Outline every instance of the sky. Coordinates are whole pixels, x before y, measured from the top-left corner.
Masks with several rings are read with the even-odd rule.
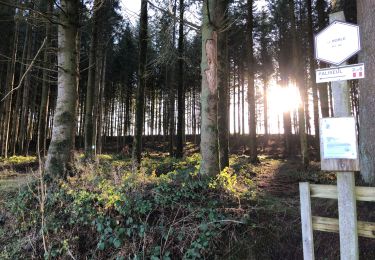
[[[124,13],[125,18],[129,18],[133,25],[135,25],[135,23],[138,17],[138,15],[140,12],[140,8],[141,0],[121,0],[121,6],[123,15]],[[256,0],[255,3],[259,9],[266,5],[266,0]]]

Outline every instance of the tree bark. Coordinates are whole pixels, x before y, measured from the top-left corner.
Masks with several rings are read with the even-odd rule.
[[[313,109],[314,119],[315,141],[315,146],[317,149],[319,151],[320,150],[319,131],[319,118],[318,95],[318,91],[316,81],[315,68],[314,45],[313,25],[312,18],[312,2],[311,0],[307,0],[308,21],[308,25],[309,49],[309,65],[310,79],[310,83],[312,88],[313,98]],[[318,152],[318,156],[321,154]]]
[[[217,85],[217,43],[216,18],[215,11],[217,7],[217,0],[204,0],[203,5],[202,43],[202,54],[201,69],[202,79],[201,102],[201,151],[202,159],[200,171],[201,175],[210,176],[214,176],[218,174],[220,169],[219,166],[218,140],[217,119],[218,92]]]
[[[94,153],[95,149],[94,144],[94,125],[93,118],[95,98],[95,86],[96,64],[96,56],[97,34],[97,29],[98,25],[97,18],[98,9],[101,2],[99,0],[95,0],[93,8],[92,27],[91,40],[89,54],[89,62],[88,79],[86,89],[85,111],[84,130],[84,146],[85,156],[87,160],[94,160]]]
[[[144,92],[146,85],[146,69],[147,40],[148,21],[147,12],[147,0],[142,0],[141,3],[140,26],[140,31],[139,38],[140,42],[139,61],[139,82],[136,97],[136,112],[134,136],[133,140],[132,161],[133,172],[139,169],[141,161],[142,144],[142,140],[144,112]]]
[[[49,102],[49,74],[48,70],[43,70],[42,79],[43,77],[42,87],[41,100],[39,110],[38,132],[37,147],[37,151],[40,156],[45,157],[47,150],[46,145],[47,133],[47,115]],[[50,56],[49,56],[51,36],[51,25],[49,21],[46,21],[45,26],[46,42],[43,61],[45,67],[49,67],[50,63]],[[51,0],[46,0],[47,6],[47,13],[51,13],[53,9],[52,2]]]
[[[78,51],[76,42],[78,34],[79,18],[79,13],[78,11],[80,2],[77,0],[61,0],[61,10],[59,15],[58,38],[58,91],[56,107],[56,111],[54,115],[54,124],[52,132],[52,139],[49,148],[45,168],[46,175],[51,180],[57,180],[62,178],[66,178],[67,174],[71,169],[72,157],[73,150],[76,115],[77,87],[77,77],[78,73],[77,66],[77,53]]]
[[[217,54],[218,62],[218,80],[217,84],[218,90],[218,104],[220,104],[218,107],[218,122],[219,154],[220,170],[223,170],[224,168],[229,166],[229,99],[228,68],[228,41],[227,24],[228,0],[222,0],[218,2],[218,6],[217,11],[222,16],[218,16],[220,27],[220,31],[218,34],[218,50]],[[194,92],[193,97],[194,99]]]
[[[318,84],[318,89],[320,104],[321,111],[322,117],[329,117],[330,111],[329,106],[328,85],[327,83],[320,83],[322,84]],[[325,28],[327,24],[328,20],[327,18],[328,18],[327,14],[325,10],[326,6],[326,1],[324,0],[317,0],[316,3],[316,8],[318,15],[318,22],[319,30],[321,30]],[[321,66],[322,67],[325,65]]]
[[[300,107],[299,105],[298,110],[298,125],[300,141],[300,147],[302,163],[305,167],[309,164],[307,144],[306,128],[304,107],[305,101],[305,87],[302,79],[301,79],[299,66],[300,66],[298,59],[299,55],[299,52],[297,44],[296,26],[294,10],[295,8],[294,0],[289,0],[289,11],[291,22],[291,33],[293,62],[294,82],[298,87],[301,101]]]
[[[254,57],[253,34],[254,20],[253,15],[253,0],[248,0],[247,3],[248,7],[247,12],[247,42],[248,78],[248,109],[249,119],[250,145],[249,143],[250,151],[250,162],[259,162],[257,150],[256,129],[256,114],[255,95],[254,72]]]
[[[183,56],[184,50],[184,21],[183,23],[184,15],[184,0],[180,0],[179,5],[179,16],[179,30],[178,49],[178,53],[179,57],[178,62],[178,70],[179,68],[178,77],[178,106],[177,129],[176,152],[176,158],[183,158],[184,136],[184,131],[185,123],[184,125],[185,117],[184,115],[185,111],[185,103],[184,78],[184,72],[183,68],[184,62]]]
[[[362,51],[360,54],[360,61],[364,63],[367,76],[363,79],[359,80],[360,97],[359,104],[359,111],[360,121],[359,138],[360,160],[361,178],[368,184],[375,185],[375,134],[375,119],[374,115],[375,111],[375,102],[374,98],[375,94],[375,80],[374,76],[375,70],[375,25],[373,17],[375,8],[375,2],[371,0],[362,0],[357,2],[358,22],[361,29],[361,35]]]
[[[15,68],[17,56],[18,39],[19,33],[19,27],[20,11],[18,10],[14,17],[15,20],[14,33],[12,41],[13,46],[12,51],[11,60],[8,65],[6,79],[5,90],[5,95],[8,95],[3,101],[2,132],[2,154],[6,159],[8,155],[9,136],[10,117],[12,110],[12,98],[13,94],[11,93],[14,87],[15,73]]]

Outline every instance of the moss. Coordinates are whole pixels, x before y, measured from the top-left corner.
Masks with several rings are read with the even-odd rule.
[[[75,122],[75,117],[72,113],[66,112],[64,112],[60,114],[56,119],[56,123],[59,125],[69,125]]]

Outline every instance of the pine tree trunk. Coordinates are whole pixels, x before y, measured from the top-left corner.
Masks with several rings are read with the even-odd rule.
[[[218,0],[204,0],[203,5],[202,43],[202,52],[201,71],[202,77],[201,100],[201,145],[200,143],[202,159],[200,173],[205,176],[214,176],[218,174],[220,169],[219,166],[218,140],[217,119],[218,92],[217,85],[217,38],[216,23],[217,15],[215,15]]]
[[[19,25],[20,13],[16,13],[14,17],[15,21],[14,33],[12,41],[13,46],[12,51],[11,60],[8,65],[6,79],[5,90],[5,94],[8,97],[3,97],[4,101],[3,100],[2,130],[2,155],[7,159],[8,153],[9,137],[10,117],[12,110],[12,98],[13,94],[11,93],[14,88],[15,72],[15,68],[17,56],[17,51],[19,31]]]
[[[250,148],[250,162],[257,162],[258,160],[257,148],[256,131],[256,113],[255,96],[254,73],[254,63],[253,31],[253,0],[248,0],[247,3],[248,7],[247,20],[247,49],[248,49],[247,53],[248,57],[247,56],[248,66],[248,109],[249,119],[248,124],[249,122],[250,142],[249,146]]]
[[[143,124],[144,110],[144,93],[146,82],[146,66],[147,40],[148,21],[147,12],[147,0],[142,0],[141,3],[140,26],[140,33],[139,38],[140,42],[139,61],[139,81],[136,98],[136,111],[135,126],[133,142],[132,160],[133,162],[133,172],[139,169],[141,161],[142,143]]]
[[[224,168],[229,166],[229,98],[228,63],[228,36],[226,30],[221,30],[218,36],[218,50],[217,54],[218,60],[218,84],[217,82],[218,90],[218,111],[218,122],[219,154],[220,170],[223,170]],[[218,13],[223,15],[218,17],[219,20],[220,28],[225,28],[226,24],[228,3],[228,0],[218,1]]]
[[[184,62],[183,58],[184,50],[184,21],[183,23],[184,15],[184,0],[180,0],[179,3],[180,7],[179,12],[180,12],[179,23],[179,28],[178,51],[179,58],[178,63],[178,109],[177,131],[176,150],[176,158],[183,158],[184,136],[184,129],[185,123],[184,125],[185,117],[184,115],[185,111],[185,102],[184,79]]]
[[[96,136],[96,140],[97,146],[96,144],[97,149],[96,153],[100,154],[102,153],[103,143],[103,136],[102,132],[103,120],[103,111],[104,95],[106,87],[106,75],[107,57],[107,53],[105,50],[102,68],[101,87],[99,90],[99,95],[98,93],[99,98],[98,105],[97,111],[98,109],[97,115],[98,119],[97,120],[97,133],[94,137]]]
[[[305,117],[304,107],[305,101],[305,89],[304,84],[302,79],[301,81],[300,71],[299,67],[300,65],[298,60],[299,54],[297,43],[296,27],[295,16],[294,12],[295,8],[294,0],[289,0],[289,11],[291,22],[291,32],[292,48],[293,62],[294,82],[299,88],[300,97],[302,104],[298,108],[298,125],[300,140],[300,147],[302,160],[302,164],[306,167],[309,163],[307,144]]]
[[[169,131],[168,129],[169,145],[169,155],[172,156],[174,155],[174,145],[175,125],[175,93],[174,89],[175,87],[174,83],[174,79],[172,79],[172,75],[174,74],[173,69],[174,71],[173,66],[169,65],[166,66],[168,66],[166,79],[167,77],[167,82],[169,90],[168,97],[169,95],[168,108],[168,112],[169,116],[168,121],[168,125]]]
[[[233,103],[232,107],[233,109],[232,113],[233,125],[233,134],[236,135],[236,66],[237,65],[233,64],[233,99],[232,97]]]
[[[89,55],[89,62],[88,79],[86,89],[85,111],[84,132],[84,146],[85,156],[87,160],[94,160],[94,153],[95,149],[94,144],[94,125],[93,118],[95,98],[95,89],[96,67],[96,56],[97,34],[97,26],[98,28],[97,15],[98,9],[101,2],[99,0],[95,0],[93,9],[94,9],[92,20],[92,29],[90,46]]]
[[[21,103],[21,99],[23,92],[22,90],[23,84],[21,84],[19,89],[14,92],[14,95],[17,95],[16,99],[16,103],[14,107],[14,112],[12,113],[16,116],[13,116],[12,124],[12,128],[11,132],[13,136],[12,140],[11,149],[13,155],[17,154],[16,153],[16,146],[18,145],[19,137],[19,128],[20,119],[22,114]],[[30,48],[27,46],[29,46],[30,38],[30,25],[31,24],[27,23],[26,28],[25,39],[24,44],[21,61],[23,62],[20,67],[20,71],[19,75],[20,79],[24,73],[26,69],[27,59],[27,55]]]
[[[54,115],[54,124],[52,132],[52,139],[49,148],[45,168],[45,172],[51,181],[67,177],[67,173],[71,170],[72,157],[74,140],[73,139],[75,129],[76,113],[77,91],[77,76],[78,72],[77,67],[77,53],[78,51],[76,42],[78,34],[79,16],[78,12],[79,4],[79,0],[61,0],[61,10],[59,18],[60,25],[58,27],[58,91],[56,107],[56,111]]]
[[[27,131],[24,130],[28,128],[28,123],[29,101],[29,96],[31,80],[31,74],[26,72],[27,73],[25,77],[23,88],[22,97],[21,118],[20,123],[20,127],[21,131],[19,136],[20,150],[22,154],[26,154],[26,145],[25,140],[26,142]],[[33,36],[33,35],[32,25],[29,29],[30,31],[28,36],[29,36],[27,43],[28,48],[27,49],[26,61],[30,61],[32,56]],[[29,64],[26,65],[29,66]]]
[[[375,80],[374,76],[375,70],[375,31],[374,14],[375,2],[371,0],[362,0],[357,2],[358,22],[361,29],[361,35],[362,51],[360,54],[360,61],[365,63],[367,76],[359,81],[360,96],[359,105],[360,126],[359,133],[360,164],[362,178],[367,184],[375,185],[375,130],[374,132],[375,118],[374,116],[375,110],[374,98],[375,94]]]
[[[318,95],[318,91],[316,81],[315,69],[314,44],[313,26],[312,19],[312,2],[311,0],[307,0],[308,20],[308,24],[309,50],[309,59],[310,83],[312,88],[313,96],[313,109],[314,119],[315,141],[315,147],[316,145],[318,151],[320,150],[319,131],[319,118]],[[319,151],[317,154],[320,155]]]
[[[43,70],[42,79],[43,77],[42,88],[41,99],[39,111],[40,111],[39,115],[38,128],[37,151],[40,156],[45,157],[47,150],[46,146],[46,142],[47,134],[46,135],[47,127],[47,118],[49,95],[49,74],[48,70]],[[43,62],[45,67],[49,67],[50,63],[49,50],[50,52],[51,30],[51,25],[48,20],[45,24],[46,43],[45,48]],[[51,13],[53,9],[52,2],[51,0],[46,0],[47,8],[47,13]]]
[[[328,84],[326,83],[322,83],[317,85],[319,96],[320,104],[322,117],[329,117],[330,112],[329,103],[328,88]],[[318,20],[319,30],[323,30],[326,27],[327,23],[327,14],[325,11],[326,0],[317,0],[316,3],[316,10],[318,14]]]
[[[264,123],[264,132],[267,139],[268,133],[269,135],[268,124],[268,99],[267,86],[268,82],[267,79],[264,79],[263,82],[263,105]]]

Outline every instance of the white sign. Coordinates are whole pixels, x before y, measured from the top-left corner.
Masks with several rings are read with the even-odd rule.
[[[359,26],[353,24],[337,21],[335,21],[329,25],[315,36],[315,58],[324,62],[329,63],[335,65],[339,65],[360,51],[361,47],[360,42]]]
[[[317,69],[316,72],[316,83],[330,82],[334,81],[338,81],[356,79],[364,78],[365,77],[365,73],[364,64],[362,63],[363,64],[358,64],[339,67],[328,68],[322,69]]]
[[[357,143],[355,122],[354,117],[342,117],[340,118],[322,118],[320,122],[321,136],[323,144],[323,159],[358,159]]]

